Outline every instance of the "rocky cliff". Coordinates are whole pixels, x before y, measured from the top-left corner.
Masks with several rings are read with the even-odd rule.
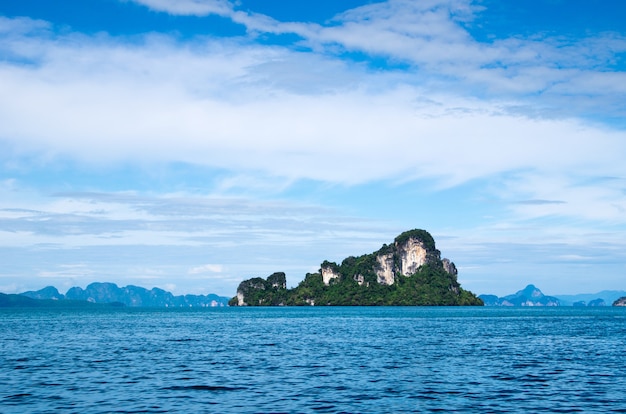
[[[237,294],[235,298],[231,299],[230,305],[239,306],[247,306],[251,303],[262,305],[279,305],[284,299],[282,293],[286,291],[286,275],[282,272],[275,272],[266,279],[258,277],[241,282],[237,290]]]
[[[473,294],[462,289],[458,283],[456,266],[449,259],[441,259],[440,253],[435,247],[434,239],[427,231],[417,229],[402,233],[397,237],[392,245],[384,245],[376,252],[357,257],[351,256],[347,258],[339,265],[325,260],[317,273],[307,274],[304,280],[296,288],[289,290],[284,287],[284,273],[275,273],[266,280],[258,277],[246,280],[239,285],[236,295],[228,304],[241,306],[278,305],[482,305],[481,301]],[[279,283],[271,283],[270,279],[277,279],[280,274]]]

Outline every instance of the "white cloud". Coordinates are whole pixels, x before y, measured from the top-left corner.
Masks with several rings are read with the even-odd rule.
[[[51,29],[51,24],[45,21],[32,19],[27,17],[8,18],[0,15],[0,35],[12,37],[16,36],[18,37],[25,34],[44,34]],[[24,51],[20,49],[20,53],[24,53]]]
[[[128,43],[122,38],[28,34],[11,27],[23,25],[4,18],[6,48],[18,52],[26,49],[33,66],[7,61],[0,64],[0,139],[18,154],[34,154],[49,159],[69,157],[80,162],[106,164],[139,159],[145,162],[185,162],[238,172],[222,180],[222,190],[252,186],[287,186],[300,178],[347,184],[384,180],[436,179],[440,186],[447,187],[509,171],[526,171],[509,188],[517,187],[512,199],[564,199],[564,205],[541,206],[517,205],[519,211],[541,214],[560,211],[603,217],[616,217],[624,199],[616,189],[584,189],[567,176],[553,177],[556,171],[613,176],[625,176],[626,132],[591,125],[572,117],[526,116],[510,109],[529,105],[522,100],[479,100],[415,85],[408,74],[369,72],[362,67],[313,53],[296,53],[284,48],[254,45],[240,40],[205,40],[182,44],[166,36],[147,35],[143,41]],[[402,2],[373,4],[339,17],[341,25],[320,30],[351,30],[347,23],[359,25],[359,30],[405,31],[406,41],[424,41],[426,35],[419,29],[393,25],[402,12],[422,14],[434,45],[441,40],[480,47],[450,18],[450,5],[432,10]],[[494,85],[504,80],[512,84],[533,84],[504,74],[491,78],[495,70],[469,70],[468,78],[479,76]],[[92,216],[93,205],[50,205],[50,211],[79,211]],[[572,76],[547,67],[531,78],[547,78],[557,84],[560,76]],[[503,52],[495,45],[493,50],[468,60],[457,56],[458,62],[470,62]],[[539,47],[516,40],[516,49]],[[438,62],[440,57],[421,55],[421,59]],[[619,85],[605,94],[619,94]],[[517,53],[512,59],[532,59]],[[597,77],[622,75],[596,73]],[[441,31],[427,25],[443,25]],[[540,46],[552,50],[548,43]]]
[[[207,264],[205,265],[199,266],[191,268],[188,270],[188,274],[193,275],[209,273],[220,273],[224,270],[222,265],[214,264]]]
[[[243,73],[239,79],[223,74],[192,85],[184,74],[166,74],[160,63],[175,59],[185,67],[207,67],[223,53],[211,57],[162,46],[158,47],[159,61],[153,59],[150,46],[134,55],[132,48],[120,53],[134,57],[133,69],[121,67],[101,76],[92,72],[90,67],[115,63],[121,45],[94,50],[92,58],[97,60],[81,68],[82,52],[67,51],[46,58],[55,61],[36,70],[11,66],[2,68],[4,82],[0,86],[4,99],[0,101],[1,134],[11,140],[16,147],[65,155],[92,162],[106,162],[138,158],[156,161],[181,161],[235,169],[258,169],[272,175],[353,183],[377,179],[396,178],[405,174],[418,178],[427,175],[445,177],[457,182],[496,172],[505,168],[544,167],[548,164],[574,165],[583,157],[603,165],[622,150],[622,133],[605,131],[570,121],[527,119],[502,113],[502,105],[482,104],[445,95],[433,96],[418,88],[400,85],[384,91],[372,92],[358,88],[311,95],[304,95],[278,89],[271,92],[250,80],[258,65],[249,60],[250,51],[232,51],[238,58],[233,59],[234,73]],[[435,111],[414,103],[423,97],[439,101]],[[54,78],[63,71],[67,80],[51,83],[45,79]],[[220,90],[225,82],[230,85],[230,90]]]
[[[86,278],[92,277],[94,272],[88,266],[84,264],[63,264],[55,266],[57,270],[42,270],[38,272],[37,276],[41,278],[63,279],[67,279]]]
[[[124,0],[134,2],[145,6],[154,11],[162,12],[166,12],[173,15],[183,15],[206,16],[211,14],[222,15],[228,15],[232,10],[232,4],[227,0]]]

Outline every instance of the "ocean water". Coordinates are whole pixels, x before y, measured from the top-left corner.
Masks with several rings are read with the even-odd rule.
[[[0,413],[212,412],[221,413],[311,412],[386,413],[419,412],[626,412],[626,308],[471,308],[373,307],[335,308],[310,307],[299,308],[148,309],[100,309],[86,310],[0,309]]]

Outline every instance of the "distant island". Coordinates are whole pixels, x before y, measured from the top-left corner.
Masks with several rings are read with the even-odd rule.
[[[124,287],[119,287],[113,283],[94,282],[90,284],[84,289],[77,287],[70,288],[64,296],[55,287],[49,286],[37,291],[30,291],[19,294],[6,295],[0,296],[0,307],[5,307],[78,306],[88,306],[92,304],[112,304],[117,306],[140,307],[220,307],[227,306],[229,298],[213,294],[205,295],[184,295],[176,296],[171,293],[159,288],[153,288],[149,290],[145,288],[131,285]]]
[[[483,302],[474,294],[461,288],[457,280],[457,270],[453,262],[447,259],[441,259],[440,251],[436,249],[433,237],[426,230],[416,229],[402,233],[389,245],[383,245],[378,251],[357,257],[351,256],[343,260],[340,265],[325,260],[317,273],[308,273],[300,284],[292,289],[287,289],[285,272],[277,272],[264,279],[259,277],[246,280],[240,283],[235,296],[228,303],[232,306],[303,306],[307,305],[344,306],[482,306]]]
[[[560,302],[558,298],[544,295],[541,291],[533,285],[531,284],[516,293],[501,298],[494,295],[479,295],[479,296],[486,306],[560,306]]]
[[[495,295],[483,294],[479,295],[486,306],[562,306],[585,307],[597,307],[610,306],[611,302],[615,306],[621,306],[616,304],[619,300],[615,300],[626,293],[623,291],[604,291],[592,294],[559,295],[549,296],[543,294],[540,289],[534,285],[530,284],[523,289],[515,293],[503,297],[499,297]]]
[[[613,304],[613,306],[619,306],[621,307],[626,306],[626,296],[625,296],[616,300]]]
[[[8,294],[0,293],[0,308],[70,308],[75,309],[86,308],[109,307],[123,307],[124,304],[117,302],[102,304],[97,304],[92,302],[77,300],[60,300],[62,301],[51,299],[35,299],[19,294]]]

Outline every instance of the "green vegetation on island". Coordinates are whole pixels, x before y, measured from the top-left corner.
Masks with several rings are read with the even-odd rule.
[[[356,257],[351,256],[345,259],[339,265],[325,260],[317,273],[309,273],[299,285],[292,289],[286,289],[286,275],[281,272],[274,273],[266,279],[258,277],[242,281],[237,290],[237,295],[230,300],[229,306],[299,306],[308,305],[351,306],[482,306],[483,302],[472,293],[461,288],[457,280],[457,271],[454,263],[440,257],[440,253],[435,247],[434,239],[427,231],[418,229],[405,232],[398,236],[391,245],[384,245],[376,252]]]

